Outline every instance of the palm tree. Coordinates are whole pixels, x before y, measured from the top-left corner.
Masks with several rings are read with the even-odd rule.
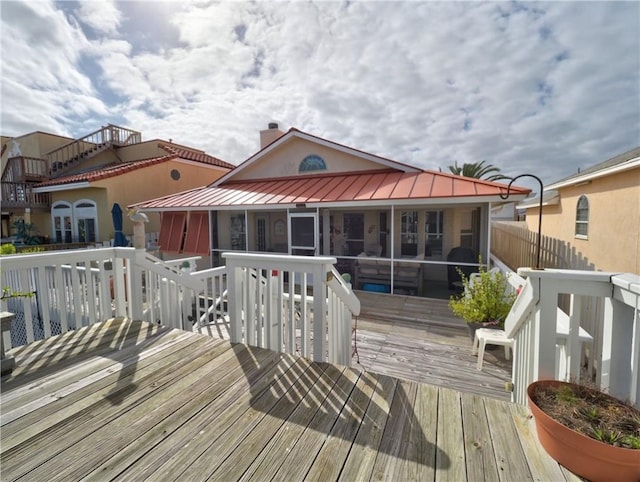
[[[511,178],[508,177],[499,173],[500,169],[490,164],[485,164],[486,161],[482,161],[478,163],[465,163],[459,167],[456,160],[453,166],[449,166],[449,170],[454,174],[479,179],[484,179],[490,181],[497,181]]]

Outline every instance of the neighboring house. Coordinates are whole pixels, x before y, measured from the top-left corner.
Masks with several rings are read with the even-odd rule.
[[[132,225],[126,215],[126,206],[148,198],[184,191],[217,179],[235,166],[208,155],[202,151],[160,140],[143,141],[139,132],[112,125],[108,125],[80,139],[74,139],[36,131],[16,138],[3,137],[2,168],[2,236],[8,236],[13,221],[20,219],[33,223],[39,235],[48,238],[51,243],[96,243],[107,242],[114,238],[114,226],[111,213],[114,203],[118,203],[124,211],[124,235],[132,235]],[[146,232],[159,231],[159,216],[152,216]]]
[[[598,270],[636,273],[640,273],[640,146],[547,186],[544,191],[542,213],[542,234],[569,243]],[[539,215],[539,197],[522,202],[517,208],[526,210],[526,221],[530,230],[537,231]]]
[[[447,257],[453,248],[464,247],[471,253],[470,263],[477,263],[479,254],[486,262],[489,251],[489,231],[492,203],[503,203],[499,195],[507,190],[503,184],[424,170],[329,141],[293,128],[284,133],[271,123],[269,129],[261,132],[261,150],[211,185],[179,194],[148,201],[137,205],[142,211],[163,213],[159,243],[163,253],[197,253],[212,258],[207,262],[213,265],[221,264],[220,253],[231,250],[286,253],[300,255],[332,255],[338,258],[338,270],[351,273],[355,287],[408,293],[427,294],[430,287],[449,282]],[[512,189],[512,200],[521,201],[531,190],[516,187]]]

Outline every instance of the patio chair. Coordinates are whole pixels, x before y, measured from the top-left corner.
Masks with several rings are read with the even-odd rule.
[[[472,355],[478,355],[477,365],[477,369],[481,371],[482,369],[484,355],[485,349],[487,344],[498,345],[504,346],[505,352],[505,357],[508,361],[510,359],[509,350],[513,348],[514,342],[513,338],[508,338],[504,330],[483,328],[476,329],[472,350]]]

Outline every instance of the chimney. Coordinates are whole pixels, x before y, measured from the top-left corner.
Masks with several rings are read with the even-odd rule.
[[[276,140],[286,133],[280,130],[277,123],[272,122],[268,124],[268,129],[260,131],[260,149],[262,149]]]

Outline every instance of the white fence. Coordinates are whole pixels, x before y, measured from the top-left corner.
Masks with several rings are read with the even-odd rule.
[[[233,341],[254,345],[348,365],[351,360],[351,314],[359,314],[359,301],[333,268],[334,258],[322,258],[256,255],[245,253],[232,253],[225,255],[233,269],[225,267],[195,271],[192,258],[164,262],[144,251],[131,248],[103,248],[9,256],[2,259],[2,288],[8,291],[1,308],[16,314],[11,333],[4,336],[6,348],[28,343],[119,316],[160,323],[164,325],[190,331],[214,320],[226,319],[230,324]]]
[[[582,368],[583,344],[591,337],[580,325],[584,307],[592,305],[594,299],[601,299],[604,306],[603,314],[595,327],[601,334],[598,344],[590,350],[590,368],[595,367],[595,383],[599,388],[636,405],[640,404],[640,275],[569,270],[520,268],[517,273],[525,281],[505,324],[506,335],[515,339],[513,374],[514,390],[512,400],[522,404],[526,404],[526,388],[530,382],[541,379],[562,379],[568,381],[580,380]],[[570,297],[569,314],[559,309],[559,300],[564,294]]]

